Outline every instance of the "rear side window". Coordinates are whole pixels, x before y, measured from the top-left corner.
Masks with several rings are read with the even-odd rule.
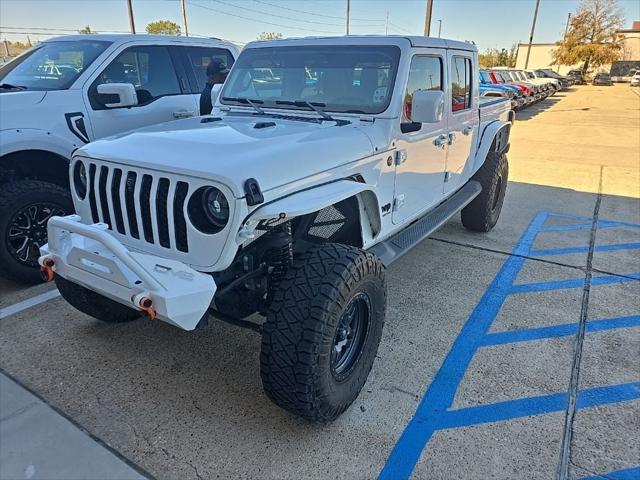
[[[92,107],[95,100],[99,109],[100,107],[100,97],[97,93],[97,85],[111,83],[132,83],[136,90],[139,105],[144,105],[164,96],[182,94],[176,72],[167,47],[163,46],[136,46],[124,51],[104,69],[92,85]]]
[[[442,60],[440,57],[428,56],[415,56],[412,60],[407,85],[404,96],[403,118],[402,123],[410,122],[411,114],[411,108],[413,95],[416,91],[425,90],[442,90]]]
[[[472,72],[470,59],[463,57],[453,57],[452,62],[451,69],[452,113],[471,108],[471,76]]]
[[[188,67],[193,73],[196,84],[192,89],[192,93],[198,93],[202,92],[207,81],[207,76],[206,71],[207,67],[212,60],[216,60],[220,62],[230,69],[234,63],[234,59],[229,50],[222,48],[200,47],[186,47],[186,54],[188,61]]]

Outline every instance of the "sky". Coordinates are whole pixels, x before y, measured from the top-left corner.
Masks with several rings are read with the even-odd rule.
[[[281,32],[284,36],[341,35],[345,33],[345,0],[187,0],[189,34],[223,38],[238,43],[245,43],[254,39],[262,32]],[[44,39],[53,35],[72,33],[86,25],[99,32],[129,32],[129,25],[126,0],[0,0],[0,39],[26,42],[28,33],[31,40]],[[442,37],[474,41],[482,52],[488,48],[507,48],[515,43],[528,41],[535,4],[535,0],[434,0],[431,36],[437,36],[439,23],[442,19]],[[351,0],[350,34],[384,34],[387,11],[389,16],[388,34],[423,34],[426,0]],[[564,32],[568,13],[576,10],[579,0],[541,0],[534,42],[549,43],[557,41]],[[182,26],[181,0],[133,0],[134,17],[137,31],[143,33],[146,25],[154,20],[169,19]],[[625,28],[629,28],[633,20],[640,20],[640,0],[618,0],[625,14]]]

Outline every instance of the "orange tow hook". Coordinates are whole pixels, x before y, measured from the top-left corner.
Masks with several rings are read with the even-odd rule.
[[[43,261],[43,265],[41,267],[41,275],[42,279],[46,282],[51,282],[54,278],[54,274],[53,267],[55,263],[52,258],[48,258]]]
[[[153,309],[151,298],[147,297],[142,297],[139,301],[138,306],[139,304],[139,308],[147,314],[150,320],[152,320],[156,318],[156,311],[154,307]]]

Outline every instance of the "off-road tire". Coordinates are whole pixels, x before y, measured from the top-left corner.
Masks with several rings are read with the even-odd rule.
[[[508,163],[506,155],[491,150],[482,166],[471,179],[480,182],[483,191],[461,211],[461,219],[464,226],[470,230],[480,232],[488,232],[496,225],[502,208],[506,191],[508,176]]]
[[[55,184],[37,180],[19,180],[0,185],[0,276],[13,281],[31,284],[41,283],[40,268],[36,261],[39,254],[36,247],[29,245],[33,252],[26,261],[20,261],[11,251],[9,236],[16,216],[30,206],[36,205],[40,208],[47,206],[55,209],[57,214],[68,215],[73,213],[74,209],[70,194],[66,189]],[[46,243],[46,221],[32,232],[39,234],[38,240],[41,245]]]
[[[141,312],[121,304],[79,285],[69,281],[59,275],[55,275],[55,281],[56,285],[62,296],[68,303],[78,310],[101,321],[108,323],[121,323],[135,320],[141,318]]]
[[[328,243],[313,248],[296,258],[275,291],[263,329],[261,355],[261,377],[265,392],[279,406],[310,421],[324,423],[334,420],[350,406],[364,385],[374,361],[382,333],[386,308],[386,287],[384,266],[376,255],[349,246]],[[359,298],[368,298],[370,302],[368,328],[358,355],[347,372],[338,377],[332,367],[331,356],[339,323],[348,307]]]

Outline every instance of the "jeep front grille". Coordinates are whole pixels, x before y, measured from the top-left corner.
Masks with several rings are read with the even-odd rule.
[[[89,200],[92,219],[94,223],[101,222],[108,224],[110,229],[138,240],[142,239],[146,242],[168,248],[174,248],[182,252],[188,252],[187,229],[184,208],[189,189],[188,183],[181,181],[173,181],[166,177],[141,174],[135,171],[91,163],[88,168],[89,176]]]

